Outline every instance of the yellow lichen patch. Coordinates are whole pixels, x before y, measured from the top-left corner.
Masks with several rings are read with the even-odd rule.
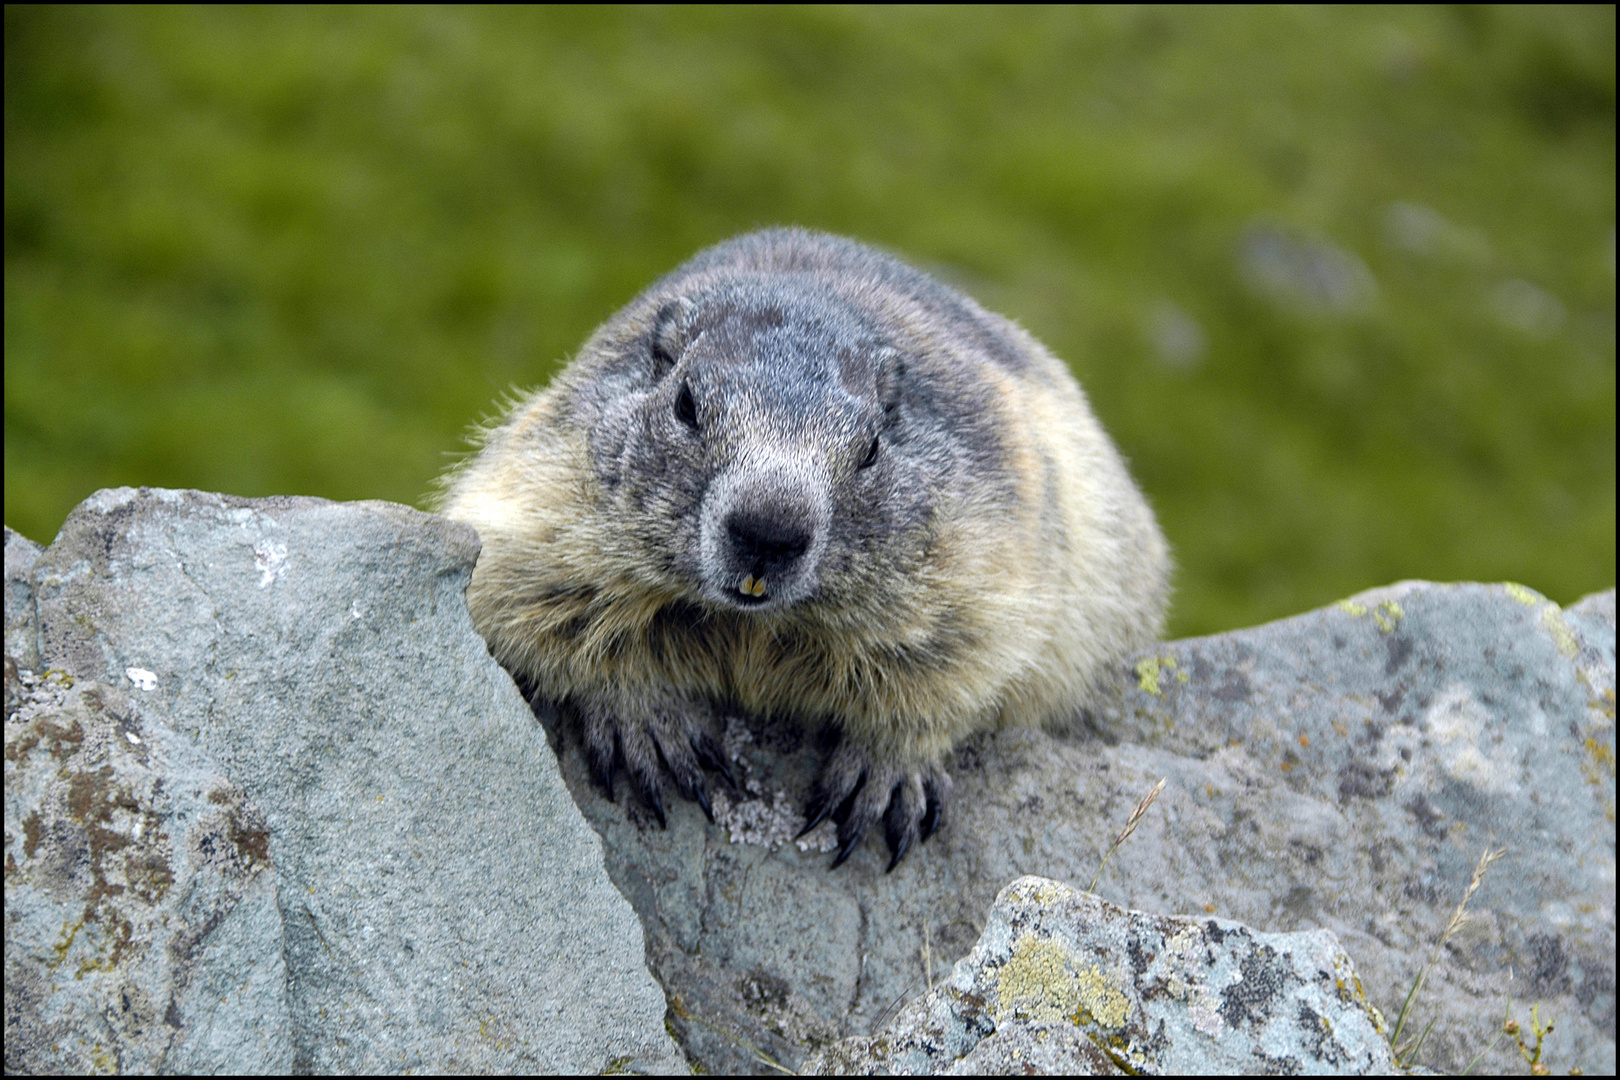
[[[1382,633],[1390,634],[1404,617],[1405,613],[1399,603],[1393,600],[1384,600],[1370,611],[1375,624]],[[1370,613],[1366,606],[1349,599],[1339,601],[1338,606],[1350,616],[1359,618]]]
[[[79,921],[72,923],[64,922],[61,934],[57,943],[53,945],[52,950],[55,957],[54,961],[48,961],[46,966],[53,968],[61,964],[65,959],[79,931],[85,925],[82,917]]]
[[[1019,1014],[1035,1021],[1057,1022],[1077,1010],[1080,1003],[1076,986],[1068,971],[1069,954],[1060,944],[1027,933],[1015,943],[1011,957],[1000,969],[997,985],[998,1001],[996,1016],[998,1021]]]
[[[1027,933],[1016,942],[1011,957],[999,972],[997,990],[999,1000],[996,1012],[998,1021],[1016,1015],[1038,1022],[1069,1021],[1078,1025],[1093,1021],[1105,1028],[1121,1028],[1130,1012],[1128,997],[1095,965],[1080,966],[1073,954],[1057,942]]]
[[[1523,585],[1515,582],[1502,582],[1503,587],[1514,600],[1526,606],[1534,606],[1541,602],[1543,598],[1537,593]]]
[[[1377,1033],[1383,1036],[1388,1031],[1387,1023],[1382,1013],[1370,1000],[1366,1000],[1362,993],[1362,999]],[[1362,991],[1358,980],[1357,980],[1358,994]]]
[[[1376,1031],[1380,1034],[1386,1034],[1387,1028],[1383,1015],[1367,997],[1360,979],[1351,969],[1348,958],[1341,955],[1334,960],[1336,984],[1340,1000],[1348,1004],[1357,1003],[1366,1009]],[[1345,977],[1348,973],[1348,983]]]
[[[1574,634],[1566,623],[1558,606],[1549,602],[1542,614],[1541,623],[1552,637],[1556,646],[1566,658],[1573,659],[1579,654],[1579,644]]]
[[[1089,966],[1076,974],[1081,1003],[1102,1027],[1117,1028],[1122,1027],[1130,1012],[1129,999],[1096,966]]]
[[[1161,672],[1176,672],[1177,663],[1174,657],[1168,655],[1161,657],[1148,657],[1138,662],[1135,667],[1141,689],[1154,696],[1161,696],[1160,676]],[[1187,678],[1185,674],[1177,673],[1178,681],[1186,682]]]
[[[1042,905],[1046,906],[1073,895],[1070,889],[1062,883],[1050,880],[1042,880],[1027,891],[1026,895]]]
[[[1613,747],[1600,742],[1595,738],[1589,737],[1584,740],[1584,747],[1591,761],[1600,768],[1606,770],[1611,778],[1615,773],[1615,756]],[[1601,777],[1594,775],[1589,775],[1589,782],[1597,783]]]
[[[1380,603],[1372,613],[1372,617],[1380,632],[1390,634],[1404,617],[1404,612],[1400,605],[1394,600],[1387,600]]]

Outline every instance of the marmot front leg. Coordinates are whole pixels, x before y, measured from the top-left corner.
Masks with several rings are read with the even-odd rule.
[[[699,804],[711,824],[714,820],[703,770],[718,771],[728,788],[735,789],[735,782],[713,728],[716,719],[712,707],[697,698],[675,693],[664,693],[629,703],[604,696],[578,695],[569,701],[579,724],[592,777],[609,801],[614,801],[614,777],[621,766],[628,775],[632,786],[663,827],[668,827],[662,797],[662,776],[667,773],[683,796]]]
[[[886,872],[893,870],[914,843],[926,841],[940,825],[943,806],[951,787],[950,777],[940,766],[929,763],[906,763],[879,756],[846,738],[841,740],[824,765],[805,810],[806,822],[801,837],[830,816],[838,826],[839,847],[831,868],[840,866],[880,818],[885,822],[885,837],[891,856]]]

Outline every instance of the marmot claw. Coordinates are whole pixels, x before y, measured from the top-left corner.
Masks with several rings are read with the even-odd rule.
[[[696,701],[671,695],[650,705],[642,716],[632,719],[603,702],[576,699],[573,703],[593,781],[609,801],[615,801],[614,784],[616,773],[622,767],[642,802],[650,809],[662,828],[668,828],[662,796],[662,777],[667,773],[682,796],[697,803],[711,824],[714,820],[704,770],[718,772],[728,789],[735,790],[736,784],[719,743],[710,729],[712,711]]]
[[[914,844],[927,840],[940,826],[944,800],[950,791],[951,779],[940,767],[928,765],[907,768],[881,762],[853,744],[844,741],[834,751],[824,767],[805,810],[806,824],[799,834],[800,838],[829,817],[838,825],[838,849],[830,868],[840,867],[880,818],[884,823],[885,838],[891,855],[886,872],[893,870]]]

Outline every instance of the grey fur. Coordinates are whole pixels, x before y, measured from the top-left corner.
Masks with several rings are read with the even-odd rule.
[[[811,799],[809,817],[831,816],[840,824],[840,863],[881,819],[895,861],[936,827],[949,785],[940,758],[963,734],[998,724],[1061,721],[1085,704],[1104,667],[1157,633],[1167,595],[1168,554],[1148,509],[1066,369],[1023,331],[904,264],[850,240],[795,229],[744,235],[703,252],[652,286],[601,327],[552,386],[521,401],[446,483],[445,512],[477,527],[485,545],[468,598],[495,655],[541,696],[575,715],[595,772],[609,793],[619,766],[662,821],[661,775],[707,808],[702,766],[714,768],[713,707],[724,704],[835,727],[841,738]]]

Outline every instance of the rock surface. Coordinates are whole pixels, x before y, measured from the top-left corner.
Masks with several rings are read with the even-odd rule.
[[[665,1000],[644,967],[642,934],[632,911],[604,876],[601,843],[576,811],[529,710],[473,632],[462,595],[479,547],[471,530],[401,506],[294,498],[248,500],[191,492],[115,489],[87,499],[44,553],[6,530],[6,1062],[8,1071],[595,1072],[612,1067],[685,1072],[685,1062],[664,1028]]]
[[[845,1037],[870,1035],[976,943],[998,888],[1028,873],[1084,887],[1136,802],[1162,776],[1170,783],[1103,875],[1096,891],[1106,900],[1143,911],[1232,919],[1264,932],[1331,929],[1352,959],[1370,1001],[1393,1021],[1418,971],[1432,954],[1484,848],[1506,848],[1468,905],[1473,917],[1449,942],[1415,1007],[1414,1032],[1435,1021],[1420,1062],[1457,1072],[1496,1037],[1510,991],[1521,1023],[1534,1003],[1557,1020],[1543,1053],[1553,1070],[1614,1071],[1614,592],[1601,593],[1563,610],[1521,586],[1405,583],[1263,627],[1162,645],[1133,659],[1115,698],[1087,730],[1063,736],[1009,729],[964,744],[952,767],[956,787],[943,830],[886,875],[886,849],[873,837],[834,873],[826,831],[792,842],[822,751],[792,727],[734,718],[726,741],[748,790],[715,806],[721,827],[709,827],[695,805],[674,799],[666,832],[621,788],[617,804],[597,795],[573,739],[554,735],[571,791],[604,838],[609,870],[647,928],[649,963],[667,992],[678,1037],[696,1063],[714,1072],[753,1072],[775,1063],[792,1068]],[[1522,1069],[1516,1046],[1504,1038],[1477,1066],[1485,1072]]]
[[[1102,875],[1096,893],[1122,908],[1244,923],[1254,934],[1332,931],[1353,962],[1369,1001],[1391,1019],[1441,937],[1482,849],[1503,848],[1429,977],[1413,1023],[1433,1026],[1421,1062],[1455,1072],[1493,1040],[1510,992],[1521,1023],[1534,1003],[1557,1022],[1542,1055],[1554,1070],[1614,1071],[1614,591],[1561,610],[1522,586],[1400,584],[1264,627],[1162,645],[1130,660],[1113,699],[1075,733],[1006,730],[968,741],[950,764],[957,785],[942,831],[885,876],[886,852],[876,836],[832,873],[829,828],[792,840],[823,750],[792,725],[732,717],[725,740],[743,789],[715,797],[716,827],[692,804],[671,796],[667,832],[621,789],[617,804],[593,790],[577,746],[541,708],[557,756],[472,631],[461,596],[477,544],[460,526],[395,506],[126,490],[100,493],[78,510],[45,554],[7,532],[6,1008],[8,1068],[23,1070],[284,1068],[320,1071],[680,1068],[684,1063],[658,1021],[666,1015],[686,1060],[715,1073],[801,1067],[812,1055],[921,1011],[983,934],[999,887],[1028,873],[1084,886],[1138,799],[1162,776],[1170,783]],[[1077,1027],[1043,1027],[1052,1068],[1097,1048]],[[1011,1066],[1018,1031],[975,1042],[962,1067]],[[1507,1039],[1479,1063],[1484,1072],[1523,1067]]]
[[[1388,1074],[1395,1068],[1383,1020],[1367,1003],[1350,960],[1327,930],[1265,935],[1228,920],[1159,916],[1127,911],[1054,881],[1027,876],[1001,890],[980,940],[944,983],[901,1011],[879,1036],[849,1038],[808,1062],[806,1071],[818,1075],[1012,1074],[1029,1072],[1085,1075]]]

